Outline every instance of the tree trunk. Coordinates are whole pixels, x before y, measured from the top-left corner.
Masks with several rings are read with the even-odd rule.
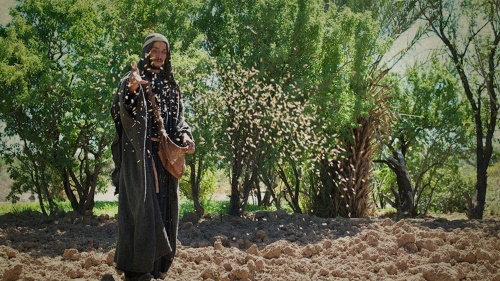
[[[196,199],[193,198],[193,200],[195,212],[197,214],[198,218],[200,218],[204,216],[205,212],[203,205],[201,204],[199,200],[199,196],[198,195]],[[194,197],[194,194],[193,195]]]
[[[239,180],[243,172],[243,161],[241,153],[238,149],[233,149],[231,173],[231,191],[229,207],[229,215],[234,216],[239,216],[241,211],[242,205],[241,201],[240,180]],[[235,139],[239,139],[239,136],[235,136]],[[238,143],[237,141],[234,142]]]
[[[298,197],[300,189],[300,177],[298,172],[293,162],[291,165],[293,171],[295,184],[290,183],[283,168],[278,164],[278,173],[283,183],[285,188],[285,193],[289,196],[285,196],[285,200],[288,202],[294,213],[302,213],[299,203]]]
[[[473,208],[468,213],[468,219],[483,219],[484,210],[485,206],[486,191],[487,187],[487,164],[478,164],[477,172],[476,179],[476,183],[473,195],[472,202]]]
[[[240,194],[238,176],[234,175],[234,171],[233,174],[231,182],[231,191],[230,200],[229,211],[229,215],[234,216],[239,216],[241,207],[240,204]]]
[[[200,177],[202,158],[198,159],[198,173],[197,173],[194,161],[191,161],[187,164],[190,168],[190,178],[192,197],[195,212],[200,219],[205,213],[204,207],[202,205],[200,201],[201,175]]]
[[[273,172],[275,170],[269,170],[271,171],[266,171],[260,174],[259,177],[260,181],[266,186],[266,190],[265,191],[264,196],[262,199],[262,206],[268,207],[272,206],[273,203],[279,203],[276,205],[277,209],[280,209],[279,201],[276,196],[275,191],[276,187],[277,189],[276,177]]]
[[[414,189],[411,182],[410,176],[406,167],[404,161],[399,161],[389,156],[386,160],[390,163],[389,167],[395,172],[398,187],[396,197],[396,206],[395,206],[398,211],[398,213],[406,217],[410,217],[414,215]]]
[[[247,171],[245,174],[243,185],[243,196],[238,215],[242,215],[245,211],[247,203],[248,205],[248,201],[250,194],[250,193],[255,186],[259,184],[257,178],[258,180],[258,168],[255,168],[251,171]]]
[[[269,190],[269,188],[266,188],[266,190],[262,199],[262,206],[267,207],[271,206],[272,202],[271,199],[273,194],[272,191]]]
[[[63,169],[62,173],[63,185],[65,194],[68,199],[69,200],[73,210],[77,210],[78,208],[78,201],[71,189],[70,182],[70,178],[67,169]]]

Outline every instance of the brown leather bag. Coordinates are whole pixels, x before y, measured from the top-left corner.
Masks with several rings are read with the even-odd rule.
[[[179,146],[172,141],[168,136],[164,127],[163,118],[161,117],[160,110],[157,106],[155,96],[151,93],[149,85],[146,85],[146,90],[148,98],[152,105],[155,122],[158,128],[159,140],[159,149],[158,154],[164,168],[177,179],[181,178],[186,168],[185,163],[185,154],[189,148]]]

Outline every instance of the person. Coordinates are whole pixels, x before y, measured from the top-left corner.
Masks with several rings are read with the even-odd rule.
[[[165,170],[158,155],[158,131],[147,95],[153,94],[161,113],[168,136],[178,145],[187,146],[187,153],[193,153],[195,148],[190,128],[184,119],[183,104],[181,100],[181,92],[172,72],[170,45],[165,36],[154,32],[146,37],[142,47],[142,56],[138,63],[133,62],[131,69],[121,80],[111,107],[111,114],[115,124],[116,135],[112,145],[112,151],[115,168],[112,175],[112,179],[118,193],[118,214],[117,218],[118,234],[115,256],[116,268],[125,273],[125,280],[154,280],[158,278],[164,279],[176,253],[176,244],[178,228],[178,180]]]

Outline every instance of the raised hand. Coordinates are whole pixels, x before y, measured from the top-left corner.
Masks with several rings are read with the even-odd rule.
[[[136,61],[131,63],[132,71],[128,80],[128,91],[131,93],[136,91],[139,86],[139,85],[143,85],[148,84],[148,81],[142,79],[142,78],[137,67]]]

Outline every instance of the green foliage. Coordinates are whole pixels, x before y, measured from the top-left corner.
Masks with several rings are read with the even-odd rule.
[[[464,193],[470,193],[473,189],[473,178],[464,178],[460,170],[459,173],[451,173],[445,176],[435,190],[431,191],[435,194],[428,194],[426,200],[429,205],[428,209],[433,212],[448,214],[456,212],[459,213],[465,213],[467,209],[467,205],[464,199]]]
[[[440,52],[452,60],[454,72],[460,80],[464,95],[469,107],[469,118],[474,121],[475,156],[476,178],[475,188],[467,214],[469,218],[482,219],[484,211],[488,183],[487,178],[487,170],[492,161],[494,133],[498,128],[498,86],[499,80],[498,63],[500,56],[498,49],[500,44],[500,1],[457,1],[445,0],[435,1],[419,1],[419,11],[424,22],[423,28],[441,40],[445,47]]]
[[[211,198],[218,187],[217,184],[218,183],[216,175],[212,170],[207,169],[204,172],[200,187],[199,196],[203,201]],[[184,179],[180,181],[179,185],[180,193],[186,198],[193,201],[192,195],[191,186],[190,182]]]
[[[488,170],[489,179],[488,183],[489,187],[486,196],[486,203],[485,214],[488,216],[500,216],[500,163],[497,162],[491,166]]]
[[[298,122],[297,118],[290,119],[290,112],[295,111],[298,117],[302,107],[295,105],[283,106],[304,99],[305,87],[297,88],[312,69],[304,65],[312,61],[318,39],[319,26],[316,22],[315,4],[308,1],[299,1],[295,3],[288,1],[223,1],[215,0],[206,2],[195,22],[195,26],[205,34],[204,46],[215,59],[202,83],[196,83],[196,98],[193,102],[194,113],[199,115],[202,122],[203,143],[211,138],[213,142],[209,142],[217,152],[217,162],[226,167],[230,163],[232,194],[232,208],[234,213],[242,212],[251,189],[256,187],[259,174],[269,175],[279,154],[302,149],[281,138],[305,141],[300,139],[297,128],[311,128],[306,123]],[[203,83],[213,88],[206,93]],[[293,158],[297,157],[298,153],[293,152]],[[299,77],[290,76],[292,72]]]
[[[384,72],[380,67],[378,58],[386,51],[378,41],[379,25],[372,17],[370,13],[354,13],[349,9],[340,9],[331,8],[324,13],[325,20],[317,72],[315,78],[319,86],[311,99],[311,110],[316,118],[317,134],[320,140],[319,146],[322,150],[317,159],[316,168],[309,176],[310,195],[312,199],[310,212],[316,215],[326,217],[345,216],[366,216],[370,211],[369,175],[372,147],[377,129],[385,125],[378,121],[383,120],[386,113],[378,108],[384,108]]]
[[[386,65],[381,62],[391,43],[411,26],[419,13],[415,1],[368,1],[276,0],[242,1],[214,0],[205,1],[159,0],[92,1],[29,0],[20,2],[12,12],[12,22],[0,28],[0,119],[5,125],[0,132],[0,151],[10,176],[14,181],[9,198],[15,202],[21,193],[33,191],[42,197],[41,210],[51,212],[67,208],[60,200],[69,199],[71,208],[83,212],[93,209],[93,194],[107,185],[111,164],[109,147],[114,130],[109,114],[109,106],[120,77],[130,69],[130,62],[138,60],[144,36],[152,32],[162,32],[171,42],[175,75],[183,91],[187,120],[192,127],[196,145],[196,154],[187,156],[189,171],[181,185],[182,193],[190,197],[190,189],[200,188],[202,200],[210,196],[216,186],[213,170],[223,169],[229,177],[232,201],[212,210],[208,201],[207,212],[244,213],[250,194],[270,194],[275,207],[280,208],[283,200],[296,212],[321,213],[333,216],[357,214],[354,206],[366,199],[366,194],[375,194],[370,176],[372,153],[376,136],[385,142],[383,157],[394,155],[390,145],[403,153],[415,187],[416,205],[421,212],[463,210],[464,206],[458,193],[469,190],[470,185],[459,173],[463,157],[472,145],[470,118],[474,113],[462,103],[467,100],[491,104],[486,100],[496,94],[484,92],[498,87],[485,87],[488,81],[498,84],[497,75],[470,56],[464,57],[467,72],[475,75],[470,84],[477,85],[478,97],[462,96],[450,64],[433,59],[424,72],[412,68],[404,78],[387,75]],[[376,165],[376,194],[390,195],[389,187],[396,179],[388,169]],[[471,20],[470,28],[477,27],[475,20],[481,11],[492,24],[497,24],[498,15],[479,4],[480,10],[471,9],[469,1],[461,1],[461,9]],[[495,46],[482,32],[473,46]],[[492,48],[477,47],[477,59],[486,59]],[[494,124],[486,119],[496,108],[478,110],[486,124]],[[450,43],[463,43],[456,32]],[[490,73],[490,80],[479,80],[482,73]],[[439,5],[423,12],[439,13]],[[481,126],[476,132],[492,133]]]
[[[246,204],[245,200],[263,168],[272,167],[278,157],[282,159],[288,157],[292,160],[305,152],[304,148],[313,137],[310,117],[303,114],[305,105],[295,100],[306,94],[298,88],[294,87],[284,90],[278,81],[265,79],[257,69],[246,69],[238,64],[229,63],[225,65],[220,65],[216,73],[219,84],[208,96],[211,100],[215,100],[219,109],[216,113],[219,121],[215,126],[215,130],[220,132],[219,135],[224,137],[214,140],[218,144],[219,152],[227,164],[231,162],[231,186],[233,202],[230,208],[239,209],[241,204]]]
[[[23,213],[38,212],[42,212],[41,208],[39,203],[35,202],[18,202],[16,203],[8,203],[0,205],[0,215],[8,213]],[[70,202],[66,201],[61,201],[56,203],[58,203],[58,212],[66,212],[73,211],[71,207]]]
[[[0,108],[0,116],[6,125],[2,138],[19,137],[20,142],[12,144],[5,143],[2,147],[2,155],[10,161],[9,170],[11,178],[15,180],[10,198],[15,201],[17,194],[31,190],[42,196],[41,207],[42,211],[51,213],[58,209],[56,201],[63,188],[74,209],[83,212],[92,208],[94,191],[98,188],[103,188],[106,184],[99,172],[105,171],[108,154],[106,147],[111,139],[111,124],[106,121],[108,113],[106,94],[112,89],[107,85],[109,69],[109,44],[107,44],[106,21],[111,18],[104,6],[97,2],[73,1],[69,3],[65,1],[47,0],[45,1],[25,1],[13,11],[13,21],[2,30],[3,36],[0,42],[5,53],[0,62],[0,80],[9,99],[3,99]]]
[[[375,73],[370,73],[376,67],[374,54],[378,51],[376,42],[378,27],[368,14],[355,14],[346,8],[340,12],[333,9],[326,14],[326,24],[321,46],[320,72],[318,73],[319,93],[314,96],[315,112],[325,131],[325,143],[335,143],[337,134],[342,138],[349,138],[352,129],[358,126],[356,122],[356,116],[364,116],[373,106],[373,100],[368,94],[368,80]]]
[[[215,169],[221,165],[220,158],[216,153],[218,142],[214,141],[223,137],[220,130],[215,129],[220,121],[215,113],[217,110],[216,100],[210,95],[213,76],[212,69],[212,64],[207,52],[203,50],[203,35],[193,39],[192,44],[179,55],[173,59],[173,65],[176,72],[176,77],[182,88],[184,100],[185,116],[190,125],[196,146],[196,153],[191,155],[187,155],[187,163],[195,163],[197,171],[200,165],[202,175],[206,170]]]
[[[398,118],[393,121],[391,137],[383,142],[385,159],[392,157],[400,162],[404,161],[406,169],[410,176],[412,183],[415,214],[426,214],[428,209],[445,212],[461,210],[465,210],[465,201],[462,193],[469,189],[462,178],[458,168],[460,160],[468,158],[468,149],[470,145],[469,127],[467,117],[467,108],[465,103],[456,92],[460,92],[458,81],[450,72],[448,66],[434,57],[429,65],[422,68],[413,68],[408,70],[406,79],[400,81],[401,91],[397,91],[390,103],[397,114]],[[392,184],[402,190],[395,179],[386,178],[386,194]],[[452,188],[460,193],[454,192],[449,193]]]

